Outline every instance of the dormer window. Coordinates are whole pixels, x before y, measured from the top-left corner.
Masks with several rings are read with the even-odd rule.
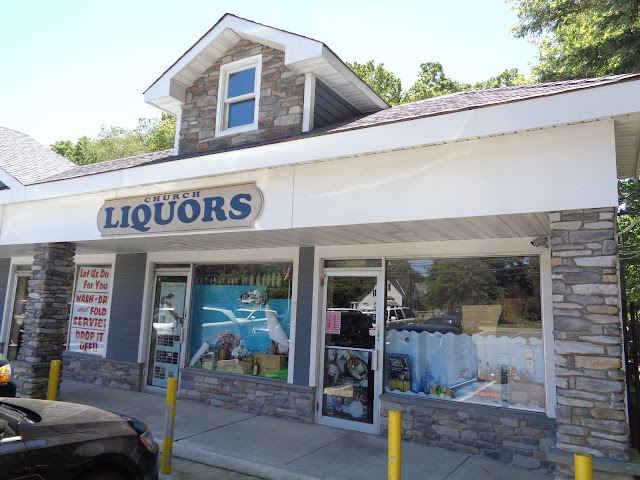
[[[222,65],[220,69],[220,80],[218,92],[217,120],[216,125],[216,136],[221,136],[254,130],[258,128],[258,113],[262,55],[259,55]]]

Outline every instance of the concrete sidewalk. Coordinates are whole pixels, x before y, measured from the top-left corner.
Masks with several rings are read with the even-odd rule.
[[[277,480],[383,480],[387,479],[387,442],[383,437],[317,425],[311,425],[177,400],[173,456],[263,478]],[[494,479],[543,480],[549,477],[476,456],[403,442],[402,449],[402,480],[489,480]],[[157,444],[162,444],[165,409],[165,397],[159,395],[105,388],[65,380],[61,387],[60,400],[93,406],[132,416],[149,424]]]

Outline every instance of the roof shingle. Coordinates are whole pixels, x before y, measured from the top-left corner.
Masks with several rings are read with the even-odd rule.
[[[74,169],[77,165],[36,141],[27,135],[4,127],[0,127],[0,168],[19,182],[26,185],[42,181],[55,174]]]
[[[69,161],[70,167],[54,170],[47,165],[38,168],[40,175],[28,168],[24,168],[24,177],[29,177],[25,183],[40,183],[65,179],[178,160],[191,157],[218,153],[285,141],[290,141],[311,136],[325,135],[334,133],[445,114],[549,96],[598,87],[611,84],[640,79],[640,74],[626,74],[607,77],[564,81],[558,82],[462,92],[395,106],[390,108],[294,136],[275,139],[263,142],[246,144],[210,151],[206,151],[188,155],[174,156],[172,150],[167,150],[77,167]],[[0,134],[0,157],[2,157],[3,139]],[[0,159],[0,168],[4,168],[4,161]],[[40,157],[27,157],[33,160]],[[13,161],[18,161],[14,154]]]

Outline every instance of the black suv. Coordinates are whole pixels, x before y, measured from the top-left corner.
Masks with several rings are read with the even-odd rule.
[[[131,418],[88,406],[62,402],[20,398],[1,398],[0,403],[0,480],[32,479],[51,480],[156,480],[158,476],[158,448],[147,425]]]

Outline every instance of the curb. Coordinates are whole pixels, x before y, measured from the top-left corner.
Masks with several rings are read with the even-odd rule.
[[[259,463],[239,457],[228,452],[222,453],[214,449],[205,447],[200,444],[183,440],[174,444],[172,454],[176,457],[236,472],[269,480],[329,480],[328,477],[324,477],[310,476],[303,472],[296,472],[294,468],[288,469],[284,469],[279,465],[273,464],[263,460]]]

